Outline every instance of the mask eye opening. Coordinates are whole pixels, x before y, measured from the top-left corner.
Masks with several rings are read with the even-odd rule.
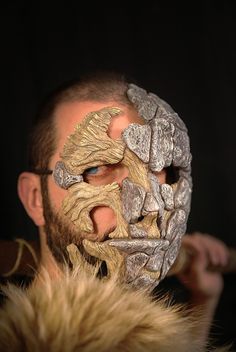
[[[180,176],[179,175],[179,170],[178,168],[173,166],[174,165],[170,165],[170,166],[165,168],[166,174],[166,183],[170,185],[174,184],[174,183],[178,182]]]

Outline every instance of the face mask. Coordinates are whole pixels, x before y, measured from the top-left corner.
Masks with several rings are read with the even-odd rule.
[[[59,186],[68,190],[68,194],[63,203],[62,208],[65,215],[72,221],[78,232],[85,235],[94,232],[90,213],[92,209],[98,206],[109,206],[116,214],[117,226],[109,235],[109,239],[102,242],[83,241],[84,248],[91,255],[107,263],[107,278],[116,275],[123,281],[135,288],[141,287],[152,290],[165,276],[176,259],[181,243],[181,238],[185,234],[187,220],[190,209],[192,183],[191,178],[191,158],[188,134],[184,123],[168,104],[154,94],[150,93],[130,83],[127,93],[128,98],[132,102],[144,124],[131,123],[122,133],[122,138],[114,140],[108,136],[107,132],[112,118],[122,113],[121,109],[114,107],[109,107],[87,114],[82,123],[77,125],[74,133],[68,138],[61,156],[62,160],[57,162],[54,172],[54,179]],[[85,172],[91,173],[97,172],[98,168],[105,168],[102,185],[86,183],[83,176]],[[129,174],[123,181],[120,187],[116,181],[116,164],[128,168]],[[166,183],[159,184],[156,174],[164,169],[166,173]],[[75,266],[79,264],[74,255],[69,256]],[[72,246],[67,247],[70,254],[76,248]]]

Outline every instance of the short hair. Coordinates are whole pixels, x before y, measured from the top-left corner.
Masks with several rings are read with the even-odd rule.
[[[28,162],[30,170],[47,170],[50,159],[55,152],[56,144],[56,132],[54,120],[56,108],[62,103],[78,101],[90,101],[105,102],[113,100],[122,104],[132,106],[126,94],[128,87],[128,82],[124,75],[113,72],[97,72],[85,75],[78,80],[71,82],[65,84],[50,94],[42,105],[36,118],[35,124],[30,135],[28,150]]]

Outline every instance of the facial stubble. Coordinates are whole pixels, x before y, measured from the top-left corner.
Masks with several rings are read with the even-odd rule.
[[[53,209],[49,196],[47,180],[46,177],[43,176],[41,180],[41,184],[43,204],[44,214],[45,223],[44,228],[47,238],[47,242],[48,246],[57,262],[61,264],[67,264],[71,265],[66,247],[72,243],[76,245],[80,251],[80,252],[89,263],[94,264],[97,262],[97,259],[89,255],[85,250],[82,243],[83,238],[79,232],[75,230],[74,226],[66,217],[61,210],[57,211]]]

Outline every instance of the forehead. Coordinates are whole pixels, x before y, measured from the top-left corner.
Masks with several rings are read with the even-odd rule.
[[[58,159],[59,155],[62,151],[68,136],[72,134],[77,124],[82,122],[86,115],[91,112],[99,110],[105,107],[117,107],[121,109],[123,113],[117,116],[113,117],[109,127],[108,132],[109,136],[114,139],[120,138],[122,131],[131,123],[135,123],[144,124],[143,119],[139,117],[136,110],[132,107],[120,104],[115,101],[103,102],[93,102],[87,101],[83,102],[70,102],[61,104],[55,111],[55,121],[57,141],[57,149]]]

